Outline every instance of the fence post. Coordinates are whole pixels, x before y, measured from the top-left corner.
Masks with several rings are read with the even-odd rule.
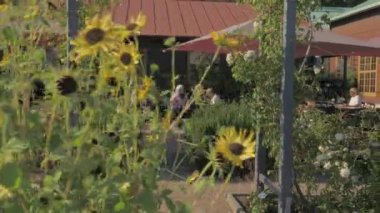
[[[278,213],[285,213],[290,212],[292,200],[292,194],[291,194],[293,179],[292,175],[293,169],[292,137],[293,97],[293,74],[295,69],[294,65],[296,36],[295,32],[296,18],[296,0],[284,0],[284,19],[283,42],[283,69],[282,80],[281,101],[282,105],[280,121],[281,134],[280,155],[280,170],[279,174],[280,186],[280,195],[278,201]]]
[[[258,193],[259,193],[264,190],[264,185],[260,180],[260,174],[266,175],[267,168],[266,163],[266,149],[263,145],[263,141],[264,133],[262,129],[261,128],[257,131],[256,136],[256,148],[255,146],[256,152],[255,158],[254,185],[254,190]]]

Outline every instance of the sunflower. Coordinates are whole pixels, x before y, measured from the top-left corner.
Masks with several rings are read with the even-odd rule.
[[[241,43],[239,39],[237,37],[229,35],[225,33],[219,33],[214,31],[214,32],[211,33],[211,36],[214,42],[217,46],[225,47],[234,48],[238,47]]]
[[[107,85],[112,87],[116,87],[118,84],[117,76],[116,76],[114,72],[112,72],[108,69],[102,69],[100,74],[101,80],[101,86]]]
[[[6,11],[8,9],[9,5],[9,1],[7,0],[0,0],[0,13],[2,11]]]
[[[112,23],[110,14],[106,16],[102,17],[96,16],[91,20],[86,21],[86,25],[85,29],[80,32],[79,35],[72,43],[76,48],[76,59],[77,61],[86,56],[95,56],[100,50],[107,52],[114,48],[121,43],[122,40],[130,34],[129,32],[125,30],[122,26]]]
[[[255,142],[253,138],[255,133],[251,132],[248,132],[245,130],[238,131],[233,127],[222,128],[218,135],[218,138],[216,142],[216,151],[222,154],[224,158],[228,160],[232,163],[237,166],[242,167],[242,161],[255,157]]]
[[[78,87],[78,85],[77,81],[73,77],[69,75],[65,75],[56,81],[58,90],[61,95],[68,95],[73,93],[77,91]]]
[[[140,12],[135,20],[134,16],[133,18],[132,16],[127,26],[127,30],[135,34],[139,34],[142,28],[145,26],[147,18],[146,15],[145,15]]]
[[[0,48],[0,67],[4,67],[4,66],[8,65],[9,61],[9,57],[2,48],[1,50]]]
[[[124,45],[123,44],[117,53],[115,58],[117,59],[118,67],[117,71],[125,71],[129,73],[131,73],[135,71],[136,64],[138,64],[139,63],[140,55],[137,48],[136,47],[133,43],[129,43],[131,44]]]
[[[146,99],[151,88],[153,84],[153,82],[152,78],[145,76],[143,79],[143,83],[141,87],[138,91],[138,97],[137,97],[139,101],[142,101]]]

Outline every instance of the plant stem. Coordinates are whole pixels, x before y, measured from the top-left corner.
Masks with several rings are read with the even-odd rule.
[[[213,204],[216,200],[225,189],[227,185],[228,182],[230,181],[235,168],[235,167],[234,165],[227,176],[226,181],[225,179],[224,183],[220,189],[215,197],[215,198],[212,202]]]
[[[171,81],[172,85],[172,91],[174,91],[176,87],[175,83],[176,81],[175,66],[175,49],[173,48],[171,52],[171,72],[172,76],[171,80],[172,82]]]
[[[64,195],[65,199],[68,199],[68,195],[71,189],[71,188],[73,181],[74,178],[72,177],[75,175],[71,175],[69,178],[69,179],[66,184]],[[80,146],[77,151],[76,156],[74,163],[75,166],[78,162],[80,158],[81,148],[81,146]]]
[[[139,57],[139,62],[142,70],[140,71],[142,71],[142,75],[145,75],[147,73],[146,70],[144,63],[141,57]],[[132,36],[134,37],[136,48],[137,50],[141,49],[139,47],[139,41],[137,37],[137,35]]]
[[[5,114],[7,115],[4,115],[4,118],[2,128],[2,144],[0,144],[0,147],[6,144],[7,142],[7,133],[9,122],[9,115]]]
[[[133,92],[134,90],[133,103],[133,129],[135,134],[136,134],[138,130],[138,124],[139,114],[137,105],[138,103],[138,97],[137,99],[138,93],[138,77],[136,72],[133,77],[134,82],[133,87],[134,85]],[[134,148],[134,152],[135,162],[137,162],[139,153],[138,146],[139,141],[138,140],[138,135],[135,135],[133,138]]]
[[[48,125],[48,129],[46,134],[45,151],[45,160],[47,164],[49,158],[49,154],[50,142],[53,128],[54,124],[54,122],[56,114],[56,105],[53,106],[52,114],[49,121]],[[46,165],[44,166],[45,174],[48,172],[48,165]]]
[[[68,100],[65,100],[65,105],[64,103],[65,109],[65,124],[66,132],[68,133],[70,129],[70,109]]]
[[[212,165],[212,164],[211,160],[202,170],[199,176],[198,180],[203,177],[203,176],[206,172]]]

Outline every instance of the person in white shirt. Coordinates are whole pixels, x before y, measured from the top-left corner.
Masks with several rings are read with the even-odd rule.
[[[350,90],[350,94],[351,98],[349,102],[348,106],[355,106],[357,107],[362,105],[362,100],[361,96],[360,96],[358,91],[357,88],[351,88]]]

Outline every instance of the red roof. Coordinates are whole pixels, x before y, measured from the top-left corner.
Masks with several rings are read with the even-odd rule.
[[[157,36],[171,36],[198,37],[209,33],[212,31],[217,31],[249,20],[255,17],[252,7],[248,5],[239,5],[235,3],[223,2],[191,1],[159,0],[121,0],[119,4],[113,8],[113,20],[120,24],[126,24],[131,16],[136,17],[140,11],[147,15],[147,23],[145,27],[142,31],[142,35]]]

